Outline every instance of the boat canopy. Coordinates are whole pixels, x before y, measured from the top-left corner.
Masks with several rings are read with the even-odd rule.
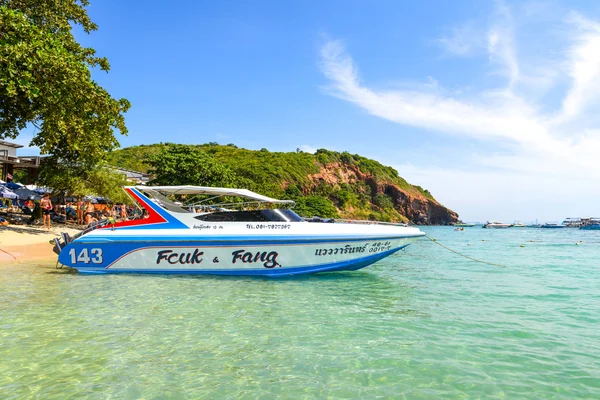
[[[294,204],[295,202],[291,200],[280,200],[261,195],[246,189],[223,188],[195,186],[186,185],[184,186],[132,186],[137,189],[144,191],[154,191],[171,194],[192,195],[211,195],[216,197],[225,196],[235,196],[247,198],[256,201],[277,204]]]

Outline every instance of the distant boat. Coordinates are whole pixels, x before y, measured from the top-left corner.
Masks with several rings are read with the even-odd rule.
[[[527,225],[528,228],[541,228],[541,224],[530,224],[532,225]]]
[[[589,219],[584,218],[566,218],[561,224],[566,226],[564,227],[571,228],[579,228],[585,223],[583,222]]]
[[[524,228],[528,227],[523,223],[521,222],[517,222],[511,225],[513,226],[510,227],[517,228]]]
[[[501,222],[493,221],[492,222],[488,221],[487,223],[483,225],[483,228],[494,229],[505,229],[510,227],[512,225],[510,224],[506,224]]]
[[[461,222],[460,221],[453,225],[456,227],[473,227],[476,225],[474,224],[467,223]]]
[[[583,230],[600,230],[600,222],[596,223],[594,223],[582,226],[581,227],[580,229]]]
[[[580,228],[582,230],[600,230],[600,218],[587,218],[582,220],[582,224]]]
[[[566,225],[559,224],[553,223],[547,223],[542,225],[541,224],[540,228],[553,229],[567,228],[566,227]]]

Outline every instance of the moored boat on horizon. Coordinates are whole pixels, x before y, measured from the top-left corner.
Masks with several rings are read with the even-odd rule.
[[[459,221],[453,225],[456,227],[473,227],[477,224],[471,223],[465,223],[461,221]]]
[[[483,225],[483,228],[492,229],[505,229],[510,227],[512,225],[510,224],[506,224],[501,222],[495,221],[489,222],[491,221],[487,221],[487,223]]]
[[[585,218],[566,218],[561,224],[568,228],[579,228],[583,225],[585,220],[588,220]]]
[[[63,234],[61,240],[56,240],[55,249],[60,263],[84,273],[98,274],[113,273],[147,273],[280,276],[334,271],[355,270],[365,267],[393,254],[424,235],[419,229],[398,224],[324,223],[307,222],[287,207],[295,205],[293,201],[273,199],[244,189],[236,189],[190,186],[131,186],[123,189],[143,208],[144,218],[119,222],[107,222],[73,237]],[[197,200],[186,205],[176,203],[167,196],[184,195]],[[209,203],[219,197],[242,198],[243,202]],[[210,196],[198,202],[197,196]]]
[[[566,226],[561,224],[553,223],[545,223],[540,226],[540,228],[549,229],[557,229],[566,228]]]
[[[600,218],[598,218],[590,217],[583,220],[582,224],[580,228],[582,230],[600,230]]]

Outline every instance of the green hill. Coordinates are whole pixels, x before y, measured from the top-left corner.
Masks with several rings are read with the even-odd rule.
[[[315,154],[300,152],[271,152],[266,149],[256,150],[241,149],[233,145],[209,144],[190,146],[201,150],[213,160],[233,172],[241,186],[271,197],[294,199],[297,204],[295,211],[304,216],[337,217],[351,219],[367,219],[383,221],[402,221],[420,224],[447,224],[455,222],[459,217],[455,213],[439,204],[429,191],[408,182],[398,175],[397,171],[376,161],[354,154],[319,149]],[[168,144],[160,144],[128,147],[111,152],[108,159],[109,163],[116,166],[143,172],[150,171],[149,159],[160,154]]]

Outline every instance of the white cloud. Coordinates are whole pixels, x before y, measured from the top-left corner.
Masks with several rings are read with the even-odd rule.
[[[600,24],[586,19],[578,14],[572,14],[569,20],[576,27],[580,33],[576,38],[574,46],[569,50],[567,63],[568,67],[568,74],[572,81],[572,85],[568,93],[563,102],[563,107],[562,112],[558,117],[557,122],[563,122],[578,116],[583,112],[591,105],[597,103],[598,97],[600,93]]]
[[[600,153],[600,132],[595,124],[600,122],[599,118],[588,113],[598,101],[600,92],[600,24],[575,14],[570,16],[565,25],[574,28],[569,31],[570,47],[563,49],[561,61],[548,60],[547,67],[542,69],[531,60],[521,63],[517,56],[515,35],[510,10],[500,2],[496,19],[487,30],[487,47],[490,63],[490,73],[500,73],[507,78],[506,86],[498,88],[483,88],[467,97],[451,94],[436,84],[436,90],[418,89],[373,89],[361,81],[356,65],[340,40],[328,40],[321,49],[322,70],[329,82],[327,93],[356,105],[370,114],[399,124],[423,128],[440,133],[472,138],[500,145],[509,152],[501,155],[488,152],[473,156],[477,170],[467,172],[460,165],[451,173],[477,186],[470,188],[475,202],[501,208],[517,197],[524,203],[527,198],[545,202],[545,207],[562,202],[556,196],[558,187],[563,199],[582,200],[578,195],[599,197],[600,164],[596,159]],[[427,166],[413,166],[410,173],[419,178],[415,184],[430,182],[429,188],[434,194],[441,193],[441,199],[449,195],[448,205],[460,208],[466,201],[461,194],[452,200],[451,189],[447,184],[447,169],[440,170]],[[560,108],[556,110],[545,99],[528,95],[531,84],[547,88],[559,81],[570,82]],[[473,50],[467,45],[461,46],[457,35],[452,39],[441,40],[448,51],[463,56]],[[481,187],[495,195],[490,198],[481,192]],[[545,71],[539,78],[534,75]]]
[[[485,40],[475,23],[470,22],[466,24],[452,28],[449,34],[443,36],[437,40],[437,43],[448,53],[458,56],[470,56],[478,52],[481,48],[485,47]]]
[[[492,29],[488,35],[488,51],[491,63],[496,63],[500,65],[500,69],[499,73],[506,76],[509,80],[509,86],[513,86],[518,81],[520,73],[516,58],[515,50],[512,37],[511,31],[506,29]]]
[[[356,104],[370,113],[394,122],[458,134],[466,134],[478,138],[485,137],[499,139],[510,139],[514,141],[528,143],[546,138],[547,134],[543,126],[535,118],[535,109],[530,105],[507,90],[492,90],[482,92],[478,98],[467,101],[445,96],[438,93],[400,90],[388,91],[376,91],[368,88],[359,81],[357,71],[350,57],[344,52],[342,44],[338,41],[330,41],[322,47],[323,71],[330,80],[329,92],[333,95]]]

